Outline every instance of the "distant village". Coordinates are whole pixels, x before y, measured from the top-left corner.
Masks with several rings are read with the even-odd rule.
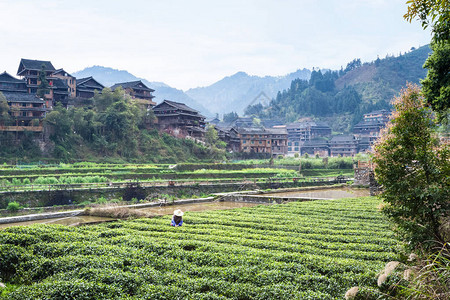
[[[207,124],[214,126],[220,139],[226,143],[228,151],[245,154],[249,157],[268,157],[304,155],[323,157],[334,156],[353,156],[358,153],[368,151],[379,136],[381,130],[387,122],[390,112],[386,110],[375,111],[364,115],[364,120],[355,126],[351,135],[332,135],[332,131],[327,123],[316,121],[299,122],[284,124],[277,122],[262,122],[256,125],[252,117],[240,117],[230,123],[221,122],[218,118],[208,120],[196,110],[182,103],[166,100],[157,105],[153,100],[153,90],[140,81],[116,83],[109,88],[114,91],[119,87],[141,105],[142,109],[152,110],[157,119],[155,124],[159,131],[165,132],[178,138],[191,138],[200,141],[204,141]],[[0,133],[11,132],[18,138],[25,132],[33,132],[37,138],[42,138],[44,129],[43,122],[47,112],[52,110],[57,103],[61,103],[66,108],[82,106],[97,93],[101,93],[105,87],[92,77],[82,78],[76,78],[68,73],[63,69],[55,69],[50,61],[21,59],[17,73],[19,79],[5,72],[0,75],[0,91],[5,97],[9,107],[9,113],[13,120],[13,124],[0,124]],[[49,88],[43,97],[38,97],[37,92],[40,84],[39,75],[45,71],[45,77],[49,84]]]

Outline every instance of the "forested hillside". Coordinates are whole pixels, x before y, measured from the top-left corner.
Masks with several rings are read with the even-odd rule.
[[[356,59],[349,63],[346,68],[339,71],[329,71],[324,73],[320,71],[313,71],[309,81],[298,79],[293,80],[289,89],[278,93],[276,98],[272,100],[269,106],[265,107],[259,104],[247,107],[246,114],[258,116],[260,118],[280,119],[286,122],[292,122],[304,117],[321,118],[329,121],[334,131],[349,131],[351,127],[360,121],[364,113],[383,108],[390,109],[390,101],[401,89],[407,82],[418,83],[425,77],[426,71],[422,67],[431,50],[427,45],[396,57],[390,56],[367,63],[361,63],[360,59]]]

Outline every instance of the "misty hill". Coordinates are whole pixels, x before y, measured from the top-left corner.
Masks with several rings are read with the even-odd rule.
[[[305,117],[327,120],[335,131],[350,131],[352,127],[362,119],[363,114],[374,110],[391,108],[390,101],[408,82],[417,83],[426,76],[427,70],[422,67],[431,50],[428,45],[396,57],[392,56],[362,64],[360,59],[356,59],[349,63],[344,71],[328,71],[324,73],[320,71],[313,71],[309,81],[298,79],[292,81],[289,89],[277,94],[276,98],[266,106],[259,104],[246,107],[246,115],[254,115],[264,119],[274,119],[286,122],[292,122]]]
[[[297,78],[304,79],[309,79],[311,71],[307,69],[302,69],[284,76],[277,77],[269,76],[262,77],[256,76],[251,76],[244,72],[239,72],[231,76],[226,77],[219,81],[209,86],[190,89],[186,92],[187,95],[199,102],[209,110],[214,113],[225,113],[233,111],[237,112],[241,115],[247,106],[258,102],[259,101],[252,102],[259,96],[269,100],[275,97],[277,92],[288,88],[293,80]]]
[[[131,81],[140,80],[149,87],[155,90],[153,94],[157,103],[161,102],[165,99],[183,103],[199,111],[206,116],[212,116],[212,114],[203,106],[180,90],[173,88],[162,82],[151,82],[145,79],[137,77],[125,70],[119,70],[107,67],[99,66],[92,66],[76,72],[72,73],[73,76],[80,78],[92,76],[106,87],[109,87],[117,83]]]

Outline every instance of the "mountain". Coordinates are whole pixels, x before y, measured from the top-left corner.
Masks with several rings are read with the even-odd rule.
[[[190,89],[186,92],[187,95],[199,102],[209,110],[214,113],[227,113],[233,111],[238,112],[240,115],[248,105],[258,103],[262,100],[266,100],[268,102],[277,95],[277,92],[289,88],[291,81],[297,78],[304,79],[309,79],[311,71],[307,69],[302,69],[284,76],[277,77],[269,76],[262,77],[249,75],[244,72],[239,72],[231,76],[226,77],[219,81],[209,86]]]
[[[157,103],[161,102],[165,99],[183,103],[199,111],[203,114],[209,117],[213,115],[206,108],[180,90],[173,88],[162,82],[151,82],[143,78],[139,78],[125,70],[119,70],[107,67],[99,66],[92,66],[76,72],[72,73],[72,75],[78,78],[82,78],[91,76],[104,85],[104,86],[109,87],[117,83],[122,82],[141,80],[145,84],[156,91],[153,94]]]
[[[421,79],[426,76],[427,70],[423,68],[424,63],[431,51],[428,45],[396,57],[390,56],[370,62],[361,63],[360,59],[356,59],[349,63],[344,71],[328,71],[324,73],[320,71],[313,71],[309,81],[298,79],[293,80],[289,89],[280,92],[270,104],[265,106],[258,104],[248,107],[247,112],[251,115],[255,115],[262,119],[273,119],[285,122],[292,122],[305,117],[322,119],[329,122],[334,131],[349,132],[353,126],[361,120],[364,114],[374,110],[385,109],[391,109],[391,99],[400,92],[407,82],[419,84]]]

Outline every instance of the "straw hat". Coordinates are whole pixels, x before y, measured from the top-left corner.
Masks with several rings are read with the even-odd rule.
[[[184,213],[179,209],[178,209],[174,211],[174,214],[175,216],[179,216],[180,217],[184,215]]]

